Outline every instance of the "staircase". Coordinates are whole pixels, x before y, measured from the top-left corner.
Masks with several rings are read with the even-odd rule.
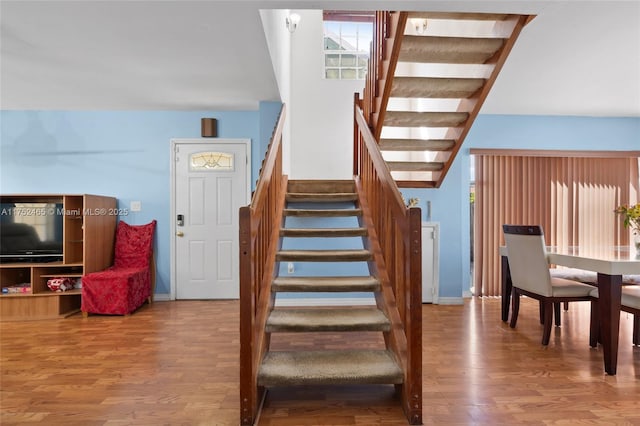
[[[405,205],[398,187],[436,187],[440,186],[521,30],[531,16],[464,13],[376,12],[374,41],[363,99],[356,95],[354,109],[353,181],[290,181],[282,172],[282,136],[286,106],[282,110],[263,163],[250,206],[240,208],[240,424],[254,425],[268,388],[277,386],[365,384],[390,384],[398,390],[399,400],[409,424],[422,424],[422,307],[421,280],[421,211]],[[281,293],[340,293],[353,291],[371,293],[375,299],[375,307],[282,307],[275,304]],[[271,337],[284,332],[318,333],[327,331],[345,336],[339,349],[294,351],[272,350]],[[382,334],[381,348],[363,350],[349,347],[349,333],[368,331]],[[299,267],[299,274],[289,275],[285,265],[291,261]]]
[[[363,212],[358,206],[358,198],[353,181],[289,181],[286,195],[285,226],[280,230],[283,248],[291,245],[292,249],[281,248],[276,254],[276,261],[283,263],[293,262],[298,265],[312,264],[306,269],[315,270],[323,276],[283,276],[284,267],[272,282],[271,291],[277,295],[289,292],[315,293],[380,292],[380,282],[370,274],[358,275],[332,275],[334,271],[357,269],[357,264],[367,263],[373,259],[372,253],[364,248],[361,239],[367,237],[368,229],[358,226]],[[350,332],[389,332],[391,325],[385,313],[377,307],[349,307],[315,306],[311,308],[299,307],[275,308],[269,313],[265,331],[269,334],[287,332],[338,332],[344,335],[339,350],[267,351],[258,371],[258,385],[267,387],[300,385],[399,384],[403,383],[403,371],[391,352],[384,347],[374,350],[350,349]],[[326,250],[327,245],[336,247]],[[316,249],[319,244],[324,249]],[[334,240],[328,243],[326,238]]]
[[[361,113],[358,126],[361,156],[353,162],[368,171],[350,181],[290,181],[282,172],[282,133],[285,110],[284,106],[272,137],[250,206],[240,208],[240,421],[242,425],[254,425],[268,388],[283,386],[344,385],[360,384],[393,385],[409,424],[422,424],[422,334],[420,209],[406,207],[395,183],[389,174],[368,126],[363,126]],[[302,333],[330,332],[341,339],[339,344],[328,349],[310,347],[304,351],[278,350],[271,342],[279,333]],[[304,307],[284,307],[274,302],[286,293],[298,293],[308,300],[313,293],[322,293],[324,306]],[[345,307],[328,299],[347,292],[369,293],[376,304],[353,307]],[[353,333],[381,333],[378,339],[365,345],[353,346]],[[295,266],[295,274],[290,274],[287,267],[291,261]]]
[[[437,188],[441,185],[492,86],[496,80],[521,30],[534,17],[523,15],[468,13],[396,12],[376,12],[373,49],[370,59],[368,79],[366,83],[364,104],[365,118],[369,124],[391,172],[399,187],[416,187]]]

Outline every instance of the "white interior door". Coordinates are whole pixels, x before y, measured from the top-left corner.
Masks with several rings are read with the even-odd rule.
[[[248,179],[249,146],[248,141],[234,142],[223,141],[210,143],[174,142],[174,206],[173,210],[175,285],[177,299],[227,299],[239,297],[239,245],[238,241],[239,225],[238,209],[248,203]]]

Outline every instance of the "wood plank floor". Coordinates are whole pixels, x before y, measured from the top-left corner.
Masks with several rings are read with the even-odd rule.
[[[238,301],[178,301],[145,306],[129,317],[91,316],[84,320],[79,314],[63,320],[0,323],[0,417],[1,425],[238,425],[238,380],[239,374]],[[631,345],[631,316],[622,314],[618,374],[614,377],[603,374],[602,350],[588,348],[588,303],[573,303],[563,315],[563,327],[554,329],[549,347],[539,345],[542,331],[538,321],[537,304],[524,298],[517,330],[513,330],[500,321],[500,303],[498,299],[468,300],[464,306],[423,306],[424,423],[442,425],[501,424],[640,424],[640,348]],[[269,391],[259,425],[406,425],[391,386],[351,386],[347,387],[282,388]],[[315,342],[326,348],[340,348],[343,344],[335,334],[324,334],[312,339],[308,335],[288,334],[273,338],[275,349],[307,348]],[[376,346],[382,340],[374,333],[354,333],[349,340],[362,347]]]

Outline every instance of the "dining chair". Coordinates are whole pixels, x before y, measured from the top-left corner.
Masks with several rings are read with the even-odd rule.
[[[640,287],[636,285],[632,286],[623,286],[621,297],[621,311],[627,312],[633,314],[633,333],[632,341],[633,345],[640,346]],[[596,347],[599,340],[600,332],[600,325],[598,313],[598,306],[599,296],[597,288],[590,292],[592,298],[591,305],[590,345],[592,347]]]
[[[543,326],[542,344],[546,346],[549,343],[555,304],[574,301],[591,301],[590,291],[594,290],[592,286],[576,281],[551,276],[542,228],[538,225],[510,225],[504,224],[503,228],[512,283],[512,315],[510,323],[510,328],[515,328],[519,313],[520,295],[524,295],[540,301]]]
[[[595,272],[575,268],[561,267],[550,268],[550,273],[552,278],[561,278],[579,282],[595,286],[597,285],[597,273]],[[555,326],[561,326],[561,314],[560,316],[561,307],[561,303],[554,303],[554,308]],[[569,311],[569,302],[563,302],[564,310]],[[543,310],[541,304],[541,324],[543,320]]]
[[[557,267],[549,270],[553,279],[553,277],[569,279],[591,285],[597,288],[597,274],[596,272],[573,268]],[[622,275],[622,286],[636,286],[640,285],[640,275]],[[561,326],[560,313],[560,304],[556,303],[554,306],[555,322],[556,326]],[[568,302],[564,302],[564,310],[568,312]],[[541,323],[542,321],[542,308],[541,310]]]

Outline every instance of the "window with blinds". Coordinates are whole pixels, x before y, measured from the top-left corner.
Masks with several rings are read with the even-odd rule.
[[[476,296],[500,296],[500,260],[498,252],[499,246],[504,244],[501,224],[537,224],[543,227],[547,245],[566,247],[577,245],[590,248],[596,256],[598,251],[614,245],[629,245],[630,232],[623,227],[619,215],[614,214],[614,209],[621,204],[636,204],[639,200],[638,153],[598,153],[599,157],[581,157],[576,152],[570,156],[556,157],[533,153],[519,154],[497,151],[471,150],[475,157],[474,260],[474,284]]]

